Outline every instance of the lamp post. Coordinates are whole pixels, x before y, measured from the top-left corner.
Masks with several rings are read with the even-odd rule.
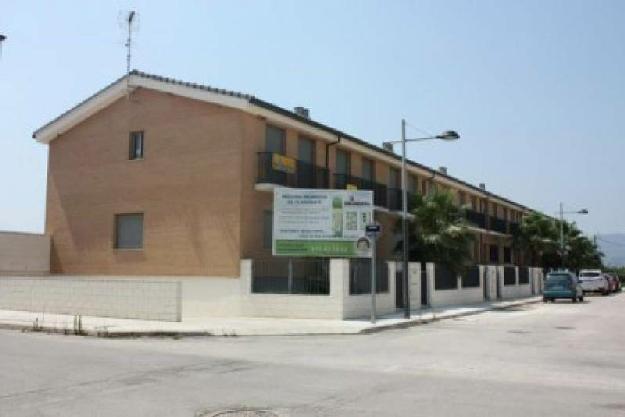
[[[406,162],[406,142],[417,142],[436,139],[448,141],[453,141],[460,138],[459,134],[454,130],[445,131],[438,135],[418,138],[406,138],[406,122],[403,118],[401,121],[401,140],[384,142],[383,145],[385,148],[390,147],[395,144],[401,143],[402,147],[401,172],[402,206],[402,284],[403,292],[404,318],[410,318],[410,305],[409,288],[408,265],[408,242],[407,219],[407,185]]]
[[[560,218],[560,246],[561,260],[562,268],[564,268],[565,249],[563,223],[564,225],[564,214],[574,214],[585,215],[590,212],[586,209],[581,209],[576,211],[572,211],[564,212],[564,206],[562,202],[560,202],[560,208],[559,212]]]

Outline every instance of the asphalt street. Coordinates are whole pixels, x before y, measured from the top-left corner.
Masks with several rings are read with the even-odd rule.
[[[197,338],[171,339],[104,339],[0,330],[0,416],[210,416],[222,410],[244,408],[270,410],[279,416],[625,416],[625,293],[608,297],[588,297],[584,303],[537,304],[367,335],[337,336]]]

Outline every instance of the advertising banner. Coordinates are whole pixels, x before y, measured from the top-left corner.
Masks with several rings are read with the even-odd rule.
[[[349,257],[371,257],[371,243],[365,234],[367,224],[371,223],[373,218],[373,192],[362,190],[332,190],[277,188],[274,191],[272,253],[276,256]]]

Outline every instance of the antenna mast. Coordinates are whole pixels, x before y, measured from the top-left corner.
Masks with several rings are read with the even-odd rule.
[[[127,76],[129,76],[131,67],[131,59],[132,55],[131,51],[132,39],[132,29],[133,21],[135,17],[135,11],[129,11],[126,21],[128,30],[127,35],[127,40],[125,45],[127,49]]]
[[[0,34],[0,59],[2,56],[2,45],[5,40],[6,40],[6,36],[2,34]]]

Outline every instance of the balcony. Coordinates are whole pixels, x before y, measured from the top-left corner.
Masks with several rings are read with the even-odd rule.
[[[493,216],[491,216],[490,219],[490,229],[497,232],[505,234],[507,233],[507,223],[506,221]]]
[[[328,187],[328,170],[324,168],[303,161],[285,157],[281,155],[269,152],[258,152],[258,169],[257,184],[271,184],[299,188],[311,188],[315,189]]]
[[[386,185],[374,182],[366,179],[345,174],[334,174],[334,188],[339,189],[346,189],[348,185],[352,185],[361,190],[370,190],[374,192],[374,205],[381,207],[388,207],[388,202],[387,189]]]
[[[466,209],[465,212],[465,216],[468,222],[477,227],[482,229],[486,229],[486,217],[484,214],[471,209]]]
[[[388,193],[388,199],[389,209],[395,211],[403,211],[402,202],[402,190],[399,188],[389,188]],[[408,192],[407,194],[408,208],[408,212],[412,212],[415,207],[415,194]]]
[[[518,235],[520,231],[520,224],[517,222],[510,222],[509,224],[510,234],[514,235]]]

